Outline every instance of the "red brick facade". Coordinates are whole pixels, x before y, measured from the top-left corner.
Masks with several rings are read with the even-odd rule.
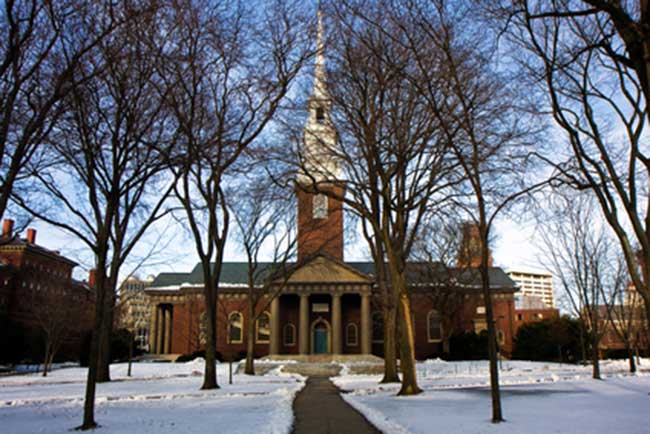
[[[344,193],[343,187],[339,185],[320,186],[324,192],[330,192],[333,198],[324,194],[318,195],[297,188],[296,192],[298,201],[298,260],[301,261],[308,257],[317,253],[323,253],[338,260],[343,261],[343,211],[342,202],[335,197],[342,197]],[[314,200],[318,196],[327,201],[327,211],[325,218],[314,218]]]
[[[66,324],[65,338],[59,356],[68,359],[76,359],[80,354],[82,341],[92,329],[92,320],[94,316],[94,294],[88,285],[72,279],[72,271],[76,263],[62,256],[57,252],[46,249],[36,244],[36,231],[32,229],[28,230],[26,240],[13,235],[13,222],[6,220],[3,226],[4,231],[0,241],[0,319],[3,331],[3,338],[8,340],[0,358],[10,362],[14,358],[37,360],[42,357],[40,341],[42,334],[45,320],[49,320],[50,325],[58,318]]]
[[[248,315],[245,296],[237,294],[227,294],[220,299],[217,312],[217,350],[225,359],[242,357],[246,350],[246,328],[250,319]],[[201,338],[201,325],[203,309],[203,299],[199,292],[194,291],[184,295],[182,300],[172,303],[171,344],[170,353],[179,354],[190,354],[205,348]],[[443,342],[430,340],[428,334],[428,315],[434,309],[431,300],[424,294],[411,295],[415,340],[416,359],[423,359],[444,356]],[[361,354],[361,315],[360,296],[353,294],[344,294],[341,301],[342,309],[342,344],[343,354]],[[280,321],[281,327],[280,354],[299,354],[298,344],[299,336],[299,297],[295,294],[287,294],[280,297]],[[494,313],[500,338],[500,350],[507,358],[512,352],[512,341],[517,327],[514,315],[514,299],[512,293],[504,293],[494,295]],[[462,309],[453,322],[453,330],[448,336],[466,332],[481,332],[486,326],[482,297],[478,295],[467,296]],[[314,312],[310,308],[309,325],[313,324],[319,319],[325,320],[328,324],[332,323],[331,295],[323,294],[310,295],[310,303],[328,304],[328,312]],[[243,318],[242,342],[232,343],[228,342],[228,316],[234,312],[240,312]],[[255,344],[255,353],[258,358],[269,354],[269,342]],[[372,352],[380,357],[383,353],[383,344],[377,340],[372,341]],[[293,344],[286,342],[286,327],[293,327]],[[372,317],[381,316],[378,299],[373,305]]]

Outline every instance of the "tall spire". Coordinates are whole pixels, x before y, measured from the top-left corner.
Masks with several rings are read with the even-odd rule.
[[[315,62],[314,81],[314,85],[312,97],[318,99],[328,99],[329,95],[327,89],[326,80],[327,82],[325,63],[325,56],[323,31],[322,13],[319,0],[318,5],[317,18],[318,22],[317,35],[317,44],[316,48],[317,50]]]
[[[319,2],[317,15],[318,21],[313,88],[308,103],[309,114],[304,131],[304,142],[303,153],[305,174],[302,175],[306,183],[314,179],[318,181],[337,179],[340,172],[339,168],[333,156],[333,149],[336,144],[336,132],[330,120],[331,99],[327,86],[327,76],[325,64],[324,34],[321,8]]]

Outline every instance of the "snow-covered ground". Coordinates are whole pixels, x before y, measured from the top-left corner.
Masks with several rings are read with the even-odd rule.
[[[604,381],[591,380],[591,367],[549,363],[505,361],[501,370],[502,400],[505,423],[495,425],[490,423],[491,411],[488,365],[486,361],[464,362],[446,362],[439,360],[431,360],[418,364],[418,380],[424,393],[411,397],[396,397],[400,385],[379,385],[380,376],[360,375],[343,375],[332,380],[345,392],[343,398],[361,412],[382,431],[393,433],[412,433],[469,434],[484,433],[507,434],[540,434],[559,433],[576,434],[621,433],[630,434],[650,432],[647,412],[650,407],[650,373],[643,372],[633,376],[627,374],[627,361],[604,361],[601,366]],[[644,359],[640,368],[650,368],[650,359]]]
[[[379,385],[379,375],[348,375],[349,366],[344,366],[341,376],[332,380],[344,391],[343,398],[363,413],[372,422],[386,433],[480,434],[538,434],[561,433],[574,434],[649,433],[647,411],[650,406],[650,358],[641,363],[642,373],[633,376],[628,374],[626,361],[606,361],[601,365],[605,381],[591,380],[591,367],[546,363],[505,361],[500,372],[501,377],[505,423],[494,425],[489,422],[490,414],[487,362],[448,362],[432,360],[418,364],[418,378],[424,393],[413,397],[396,397],[399,385]],[[279,373],[279,367],[262,376],[234,375],[234,385],[228,385],[228,365],[218,365],[220,389],[215,391],[201,391],[203,362],[199,360],[187,363],[139,363],[133,365],[133,377],[127,377],[125,363],[111,366],[112,382],[98,385],[96,419],[102,427],[100,433],[202,433],[212,432],[235,433],[289,433],[293,421],[292,402],[295,395],[304,385],[303,377]],[[86,370],[77,366],[54,370],[47,378],[32,374],[0,377],[0,433],[65,433],[81,423]]]
[[[218,379],[221,389],[201,392],[203,360],[187,363],[139,363],[133,365],[133,377],[126,377],[126,364],[111,365],[112,382],[98,385],[97,394],[96,421],[102,426],[101,433],[205,433],[209,432],[285,434],[289,432],[293,421],[292,404],[294,396],[304,385],[304,379],[296,375],[279,374],[276,370],[263,376],[234,375],[233,384],[228,385],[228,364],[218,365]],[[0,432],[13,434],[26,433],[64,433],[81,424],[86,372],[85,368],[66,368],[52,371],[45,379],[37,374],[0,377]]]

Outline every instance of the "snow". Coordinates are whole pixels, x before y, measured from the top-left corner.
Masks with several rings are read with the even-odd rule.
[[[500,372],[503,411],[506,422],[501,424],[490,424],[491,409],[487,361],[461,362],[446,362],[439,360],[428,360],[417,365],[419,385],[425,392],[412,397],[396,397],[400,384],[388,385],[377,384],[381,376],[367,375],[345,375],[332,379],[344,392],[342,397],[385,433],[424,433],[467,434],[484,433],[507,434],[546,434],[550,433],[591,434],[619,432],[628,434],[647,433],[647,409],[650,402],[650,376],[646,371],[636,375],[626,373],[627,361],[604,361],[601,368],[605,381],[591,380],[591,367],[552,363],[505,361]],[[640,367],[650,367],[650,359],[644,359]]]
[[[640,374],[627,374],[627,361],[603,361],[602,366],[604,381],[592,380],[590,366],[534,362],[504,361],[500,370],[505,424],[490,424],[490,403],[488,365],[485,361],[447,362],[437,359],[418,363],[418,380],[425,393],[411,397],[396,397],[400,384],[380,385],[378,375],[350,375],[352,363],[343,365],[342,375],[332,379],[344,392],[342,397],[385,433],[506,434],[575,434],[648,433],[647,410],[650,401],[650,359],[642,359]],[[218,364],[219,390],[200,391],[205,361],[198,359],[185,363],[142,362],[133,365],[133,377],[126,377],[127,364],[111,365],[112,382],[97,385],[96,421],[103,427],[99,432],[111,434],[133,432],[140,434],[202,433],[209,432],[283,434],[290,432],[293,420],[292,403],[296,393],[304,386],[304,377],[280,372],[285,361],[258,361],[273,367],[266,375],[250,376],[234,374],[234,385],[228,385],[228,364]],[[81,423],[86,370],[77,366],[61,366],[45,378],[33,373],[0,377],[0,425],[3,433],[65,433]]]
[[[228,385],[228,364],[218,364],[219,390],[200,391],[204,366],[202,359],[186,363],[139,363],[133,365],[133,377],[126,377],[127,364],[111,365],[111,382],[97,385],[96,420],[102,427],[102,433],[123,433],[136,431],[140,434],[155,433],[199,433],[211,432],[284,434],[289,432],[293,423],[292,403],[295,395],[304,385],[304,378],[297,375],[281,374],[278,370],[262,376],[233,375],[233,385]],[[0,425],[5,433],[63,433],[81,424],[86,368],[69,367],[52,371],[46,378],[36,374],[20,375],[0,377]]]

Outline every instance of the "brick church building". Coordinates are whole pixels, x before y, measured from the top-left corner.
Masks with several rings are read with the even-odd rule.
[[[340,197],[344,191],[343,183],[331,182],[323,184],[321,174],[327,171],[328,179],[339,170],[335,162],[327,158],[326,144],[334,143],[336,133],[329,117],[330,102],[325,77],[324,55],[321,49],[316,59],[314,85],[309,101],[309,116],[304,131],[305,174],[299,175],[296,191],[298,211],[298,264],[278,297],[270,301],[268,311],[262,312],[255,327],[255,356],[310,354],[383,354],[383,333],[382,316],[373,262],[345,262],[344,257],[344,224],[342,203],[328,195],[309,193],[309,182],[319,181],[319,189],[332,189],[335,197]],[[467,331],[480,332],[486,329],[485,310],[480,292],[480,275],[471,262],[463,260],[462,268],[448,269],[439,264],[410,263],[407,270],[411,291],[416,357],[420,359],[439,356],[449,351],[449,336]],[[199,263],[190,273],[160,273],[145,291],[152,303],[150,342],[151,352],[161,354],[189,354],[202,349],[205,343],[201,267]],[[246,351],[247,297],[247,263],[224,262],[220,276],[217,324],[217,351],[226,358],[239,356]],[[518,288],[501,268],[490,268],[490,278],[500,347],[504,354],[511,354],[514,328],[514,293]],[[467,243],[471,241],[471,230],[467,230]],[[445,297],[439,297],[444,288]]]

